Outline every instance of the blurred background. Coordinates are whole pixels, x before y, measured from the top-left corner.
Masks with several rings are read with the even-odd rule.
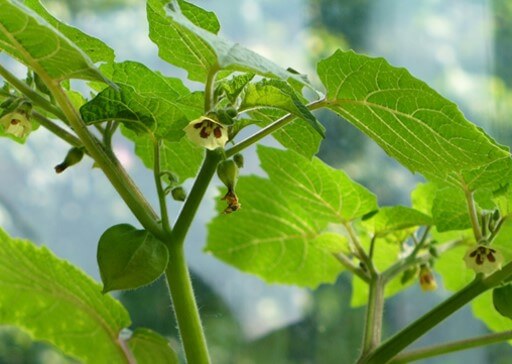
[[[219,18],[224,36],[258,52],[279,64],[308,74],[314,84],[316,63],[338,48],[351,49],[373,56],[384,56],[392,65],[406,67],[416,76],[459,105],[469,120],[481,126],[502,144],[512,144],[512,129],[508,120],[512,104],[512,2],[493,0],[444,1],[440,0],[411,1],[405,0],[291,0],[279,2],[270,0],[245,0],[201,1],[192,2],[215,12]],[[294,287],[265,284],[255,277],[239,272],[202,252],[206,237],[205,224],[215,214],[213,206],[218,194],[212,185],[187,241],[187,253],[214,363],[229,364],[273,363],[278,364],[307,364],[352,363],[360,346],[364,307],[350,307],[351,277],[342,273],[335,285],[324,285],[313,291]],[[137,223],[98,170],[91,170],[91,161],[86,161],[57,176],[52,168],[65,157],[69,146],[57,142],[42,128],[30,136],[26,147],[5,139],[0,140],[0,225],[12,235],[27,238],[49,247],[60,257],[71,261],[99,281],[96,259],[96,242],[104,230],[117,223]],[[148,38],[144,3],[136,0],[44,0],[47,7],[58,17],[103,40],[116,51],[117,60],[137,60],[167,75],[185,78],[185,73],[158,59],[156,48]],[[421,176],[413,175],[390,159],[370,140],[349,124],[333,114],[321,112],[317,115],[328,131],[318,156],[334,167],[346,170],[350,176],[376,193],[381,205],[409,204],[409,193]],[[148,287],[115,295],[129,308],[134,326],[150,327],[176,342],[176,325],[169,316],[169,302],[164,283],[160,281]],[[1,328],[0,333],[0,363],[70,363],[74,362],[44,343],[35,343],[25,334],[13,328]],[[448,296],[441,284],[435,293],[423,293],[415,286],[389,300],[386,307],[384,334],[390,335]],[[483,334],[487,329],[472,317],[467,307],[415,344],[421,346]],[[512,363],[512,351],[507,343],[422,361],[426,363]],[[152,174],[136,159],[129,143],[120,138],[115,141],[115,149],[122,162],[152,202],[156,203]],[[247,162],[243,174],[261,173],[253,149],[244,154]],[[197,90],[200,85],[188,82],[188,86]],[[175,215],[179,205],[174,204],[170,206]],[[22,68],[12,65],[11,69],[23,73]]]

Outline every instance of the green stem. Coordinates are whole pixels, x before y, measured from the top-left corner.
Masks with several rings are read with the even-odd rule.
[[[160,154],[161,142],[154,140],[154,165],[153,170],[154,174],[154,178],[158,196],[160,209],[161,214],[162,226],[164,230],[167,234],[171,234],[171,228],[168,213],[166,201],[166,195],[162,186]]]
[[[183,244],[168,244],[169,252],[169,262],[166,271],[166,278],[172,299],[174,312],[178,325],[182,343],[188,364],[205,364],[210,363],[210,360],[205,338],[203,332],[201,322],[185,257]]]
[[[466,350],[480,346],[489,345],[512,339],[512,330],[499,333],[494,333],[447,343],[410,351],[396,356],[392,361],[393,364],[398,364],[407,363],[418,360],[432,357],[446,354],[458,351]]]
[[[360,362],[372,350],[378,346],[381,340],[382,332],[382,326],[384,303],[384,295],[385,283],[380,275],[376,274],[373,274],[369,286],[369,293],[368,304],[366,310],[366,315],[363,339],[363,345]]]
[[[508,263],[502,269],[483,279],[476,278],[474,281],[456,293],[392,337],[381,345],[360,362],[360,364],[383,364],[389,361],[409,345],[472,300],[487,290],[496,286],[512,275],[512,263]]]
[[[268,125],[257,132],[248,137],[225,151],[226,159],[240,152],[263,138],[271,134],[295,119],[297,117],[291,114],[287,114]],[[323,99],[309,103],[306,107],[310,110],[315,110],[325,105],[325,100]]]
[[[345,268],[365,282],[368,283],[370,282],[370,277],[364,271],[353,264],[353,262],[343,253],[339,252],[337,253],[333,253],[333,255]]]
[[[212,67],[208,73],[205,85],[204,106],[204,112],[207,113],[212,110],[215,105],[214,91],[215,91],[214,87],[216,75],[220,68],[216,67]]]
[[[37,92],[24,82],[20,80],[0,64],[0,75],[9,83],[16,88],[19,92],[23,94],[31,100],[33,104],[38,106],[51,113],[63,121],[66,121],[67,119],[64,113],[57,107]]]
[[[189,364],[201,364],[210,362],[208,351],[188,271],[184,254],[184,241],[191,224],[215,171],[221,156],[217,151],[207,151],[206,157],[189,195],[182,208],[169,238],[166,242],[170,253],[169,263],[166,272],[166,276],[178,324],[183,346]]]
[[[353,246],[356,250],[357,255],[360,260],[364,263],[373,274],[377,273],[374,265],[371,259],[369,258],[359,240],[351,224],[347,222],[344,222],[343,225],[348,233]]]
[[[465,187],[464,191],[466,199],[468,210],[469,215],[473,231],[474,236],[477,244],[481,242],[483,236],[481,230],[477,212],[476,207],[474,202],[473,193],[466,188]]]
[[[221,156],[217,151],[209,151],[208,149],[204,162],[193,186],[180,212],[173,229],[171,236],[171,243],[174,244],[182,245],[195,215],[210,182],[216,171],[217,165],[220,160]]]
[[[44,76],[40,72],[40,77],[44,81],[62,110],[74,131],[80,139],[88,152],[102,170],[113,186],[142,225],[155,236],[161,240],[165,240],[166,236],[158,222],[158,217],[119,162],[113,155],[107,153],[103,147],[92,134],[88,131],[87,127],[65,93],[58,83]]]

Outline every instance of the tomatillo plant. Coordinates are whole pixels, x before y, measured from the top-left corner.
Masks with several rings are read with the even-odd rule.
[[[354,294],[364,298],[367,305],[363,338],[358,363],[404,362],[512,338],[510,331],[414,351],[404,351],[406,347],[471,301],[477,315],[495,331],[510,319],[512,256],[508,247],[512,208],[512,163],[509,151],[465,118],[457,107],[404,69],[393,67],[386,60],[340,50],[318,63],[317,74],[322,84],[318,90],[303,77],[217,35],[220,27],[215,15],[183,0],[146,0],[150,36],[163,60],[188,72],[188,79],[204,84],[202,92],[191,92],[180,79],[165,76],[135,61],[116,62],[113,50],[101,41],[55,19],[37,0],[0,0],[0,50],[27,69],[27,79],[17,78],[6,65],[0,65],[3,87],[0,91],[0,134],[21,144],[42,126],[70,145],[70,151],[55,171],[66,173],[84,159],[91,158],[139,222],[139,228],[124,223],[108,228],[99,239],[97,255],[103,287],[46,249],[0,232],[0,324],[15,325],[31,333],[36,339],[51,342],[71,356],[88,363],[178,362],[178,357],[163,336],[140,327],[129,333],[130,319],[126,309],[106,292],[140,288],[165,274],[185,358],[191,364],[211,363],[183,249],[192,221],[216,172],[223,184],[218,215],[209,223],[206,250],[222,261],[268,282],[313,287],[334,282],[344,270],[354,275]],[[427,178],[412,191],[412,206],[379,206],[375,195],[342,171],[333,169],[314,156],[326,132],[312,111],[326,108],[353,124],[405,167]],[[436,289],[438,279],[456,293],[392,336],[383,339],[382,326],[386,298],[417,282],[426,293]],[[159,204],[154,209],[118,161],[111,140],[119,132],[134,143],[137,154],[152,171]],[[244,175],[243,150],[272,134],[282,148],[256,147],[265,177]],[[71,78],[89,81],[90,97],[72,101]],[[184,203],[179,211],[168,211],[167,200],[171,197]],[[238,132],[250,125],[257,125],[257,131],[241,140]],[[195,178],[190,192],[181,185],[187,178]]]

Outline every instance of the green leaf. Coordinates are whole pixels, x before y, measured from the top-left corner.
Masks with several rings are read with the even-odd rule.
[[[419,226],[427,226],[432,224],[432,219],[427,215],[417,210],[403,206],[394,206],[390,207],[384,207],[379,209],[377,214],[373,215],[371,219],[364,221],[363,223],[376,237],[382,237],[388,234],[399,230],[403,230]]]
[[[220,81],[218,81],[217,92],[221,93],[222,92],[232,104],[235,104],[239,95],[240,95],[249,82],[253,79],[255,75],[251,73],[244,73],[239,75],[236,75],[228,79],[224,79]]]
[[[160,154],[161,170],[172,172],[177,178],[177,183],[182,183],[187,179],[196,176],[204,157],[204,148],[196,145],[187,138],[182,138],[179,142],[162,141]],[[123,128],[123,134],[135,142],[135,152],[147,168],[153,169],[154,165],[154,146],[153,141],[149,135],[138,135]]]
[[[295,151],[308,158],[310,158],[317,153],[321,142],[322,138],[305,120],[296,119],[283,127],[275,131],[272,135],[281,145],[288,149]],[[265,110],[259,110],[251,111],[250,114],[253,118],[258,126],[264,127],[270,124],[287,113],[279,110],[269,109]],[[237,122],[239,123],[245,121],[245,118]]]
[[[343,268],[331,253],[343,250],[346,243],[343,237],[332,233],[322,233],[326,226],[316,221],[298,205],[286,200],[283,190],[274,183],[260,177],[252,176],[240,178],[237,185],[237,193],[241,198],[243,205],[241,210],[229,215],[219,215],[209,225],[208,243],[204,250],[212,253],[218,258],[244,271],[258,275],[267,282],[293,284],[310,287],[315,287],[324,282],[334,282]]]
[[[90,57],[90,58],[94,63],[102,61],[107,62],[112,62],[115,56],[114,51],[102,41],[94,37],[87,35],[78,29],[63,23],[51,15],[41,3],[40,0],[24,0],[23,4],[33,10],[50,24],[57,30],[70,40]]]
[[[332,169],[316,158],[310,160],[292,151],[285,151],[259,146],[258,151],[262,166],[271,180],[258,177],[239,177],[236,192],[242,205],[241,210],[229,215],[221,215],[210,222],[207,249],[220,259],[241,269],[257,275],[268,281],[312,287],[324,282],[333,282],[342,269],[340,263],[334,258],[333,253],[347,250],[345,238],[326,230],[329,223],[343,223],[359,217],[377,207],[375,196],[359,185],[348,178],[343,172]],[[223,210],[224,201],[219,203],[219,210]]]
[[[150,283],[157,279],[164,271],[167,265],[168,259],[168,251],[163,243],[148,232],[144,230],[139,230],[128,224],[120,224],[111,227],[104,232],[99,241],[97,256],[101,277],[104,284],[103,292],[107,292],[113,290],[132,289],[137,288]]]
[[[431,182],[427,183],[418,183],[414,189],[411,193],[411,203],[413,208],[429,216],[433,215],[432,214],[432,207],[436,192],[438,188],[434,183]]]
[[[469,216],[464,192],[457,188],[451,187],[448,187],[438,190],[433,201],[432,214],[433,219],[438,231],[441,232],[452,230],[463,230],[471,227],[471,222]]]
[[[352,220],[365,214],[377,208],[376,196],[362,186],[354,182],[341,170],[335,170],[316,158],[311,161],[292,151],[283,151],[276,149],[262,146],[258,146],[258,154],[263,168],[267,173],[274,184],[279,185],[289,198],[299,204],[315,218],[335,223],[340,223]]]
[[[52,79],[60,81],[72,78],[108,82],[101,74],[91,61],[76,45],[71,42],[39,16],[16,1],[6,0],[0,0],[0,48],[30,68],[34,69],[41,77],[43,72]]]
[[[496,332],[500,332],[510,330],[512,329],[512,321],[503,318],[503,316],[493,309],[492,291],[488,291],[473,300],[472,305],[472,310],[475,317],[483,321],[490,330]]]
[[[269,79],[265,79],[257,83],[249,83],[245,89],[243,98],[240,106],[240,110],[249,109],[260,107],[267,107],[274,108],[286,111],[299,118],[305,121],[319,134],[325,138],[325,129],[301,101],[293,89],[285,82],[281,80]]]
[[[102,91],[93,99],[82,107],[80,111],[84,120],[89,123],[101,121],[116,120],[123,123],[127,127],[139,133],[151,132],[158,138],[164,138],[170,141],[178,141],[184,134],[183,129],[190,120],[200,116],[201,112],[196,106],[190,103],[191,94],[179,79],[165,77],[141,64],[134,62],[124,62],[119,64],[114,64],[111,71],[113,80],[118,83],[118,87],[114,88],[110,87]]]
[[[445,99],[421,81],[414,78],[407,70],[393,67],[381,58],[371,58],[351,52],[337,51],[329,58],[319,63],[318,74],[327,90],[326,101],[328,107],[352,123],[373,139],[390,155],[412,171],[421,173],[428,178],[440,181],[446,181],[455,186],[467,185],[470,191],[482,186],[497,187],[504,180],[509,178],[512,163],[508,149],[498,145],[480,129],[466,120],[456,105]]]
[[[512,284],[508,284],[493,289],[492,295],[494,307],[498,313],[507,318],[512,319]]]
[[[215,70],[228,69],[234,71],[248,72],[270,77],[277,77],[285,80],[292,78],[304,84],[303,80],[298,76],[284,69],[254,52],[243,47],[238,44],[227,41],[216,35],[218,21],[214,15],[199,8],[193,8],[183,1],[173,1],[167,6],[168,0],[147,0],[147,13],[151,40],[158,46],[160,57],[168,62],[184,69],[188,72],[189,79],[202,82],[206,80],[210,71]]]
[[[137,328],[132,334],[127,343],[138,363],[153,363],[178,364],[179,362],[177,355],[171,347],[166,339],[157,333],[149,329],[141,328]]]
[[[130,325],[130,319],[127,312],[119,302],[108,295],[102,295],[100,286],[81,271],[67,262],[58,258],[45,247],[38,247],[27,241],[10,238],[0,229],[0,325],[14,325],[24,329],[34,338],[47,341],[57,346],[67,354],[85,362],[96,363],[113,363],[126,362],[126,357],[118,341],[118,336],[121,329]]]

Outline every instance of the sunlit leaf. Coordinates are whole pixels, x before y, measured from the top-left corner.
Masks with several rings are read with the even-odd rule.
[[[0,48],[24,64],[38,72],[43,77],[42,73],[55,80],[63,80],[73,78],[89,80],[106,81],[105,79],[84,52],[43,19],[17,1],[7,0],[0,0]]]
[[[132,334],[127,343],[138,363],[153,363],[178,364],[179,362],[177,355],[170,346],[168,341],[164,337],[149,329],[137,328]]]
[[[337,51],[329,58],[319,63],[318,74],[327,90],[327,103],[328,107],[352,123],[373,139],[390,155],[412,171],[421,173],[428,178],[444,181],[456,186],[466,185],[472,190],[485,186],[497,188],[502,181],[508,178],[512,170],[510,154],[507,148],[498,145],[480,129],[466,120],[456,105],[445,99],[425,84],[412,76],[407,70],[393,67],[381,58],[371,58],[351,52]]]
[[[64,352],[85,362],[98,363],[111,363],[126,362],[126,356],[118,340],[118,335],[121,329],[130,325],[130,319],[126,310],[112,296],[101,294],[101,286],[69,263],[58,258],[45,247],[38,247],[27,241],[10,238],[0,229],[0,324],[18,326],[32,335],[35,339],[47,341],[57,346]]]
[[[368,228],[375,236],[381,237],[398,230],[408,229],[412,227],[432,225],[432,218],[417,210],[403,206],[393,206],[391,207],[384,207],[379,209],[378,213],[372,216],[372,218],[364,222],[364,226]]]

